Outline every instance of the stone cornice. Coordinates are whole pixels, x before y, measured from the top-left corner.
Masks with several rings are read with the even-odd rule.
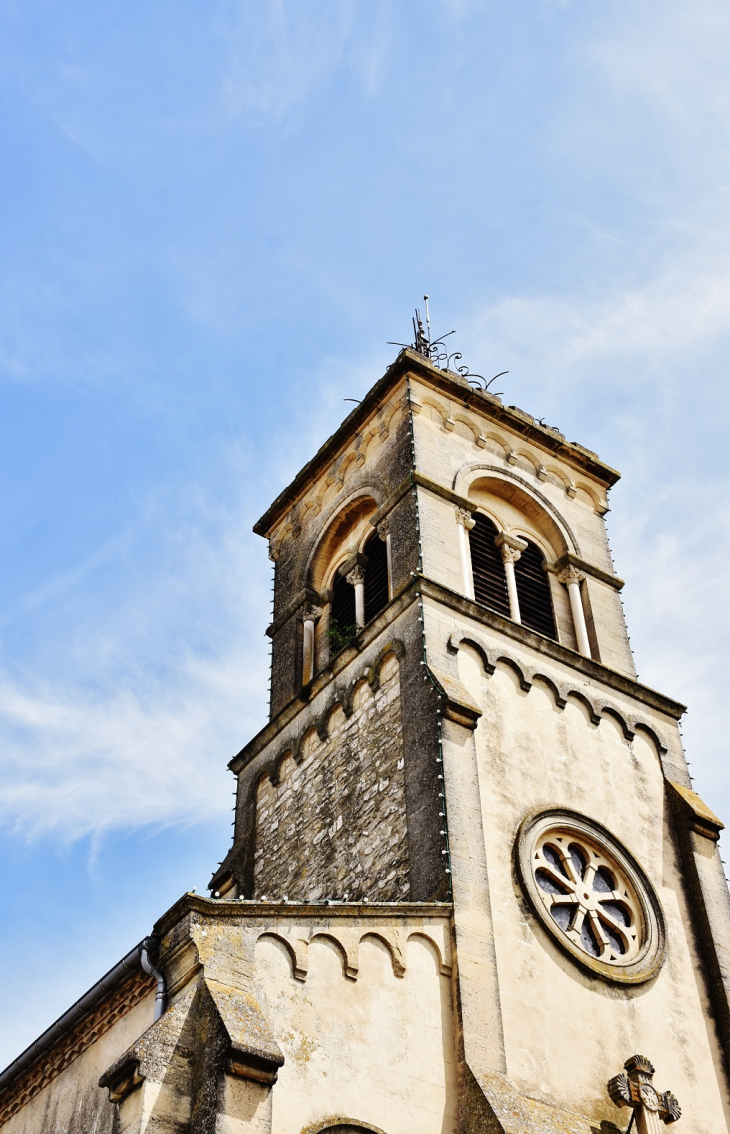
[[[686,706],[628,677],[506,618],[426,577],[416,576],[413,584],[421,594],[444,604],[464,615],[493,629],[518,642],[579,672],[585,677],[599,682],[677,720],[685,713]]]
[[[311,603],[317,605],[323,601],[322,597],[312,588],[306,585],[290,602],[274,621],[266,628],[265,633],[268,637],[272,637],[279,629],[289,621],[305,603]]]
[[[411,482],[445,499],[456,506],[472,513],[476,511],[478,507],[477,503],[457,493],[415,469],[411,474]]]
[[[392,621],[421,594],[434,599],[534,650],[574,669],[583,675],[631,697],[677,720],[685,713],[686,706],[608,667],[510,620],[424,576],[414,576],[408,585],[358,637],[355,643],[344,650],[323,670],[230,760],[228,767],[236,774],[265,747],[323,690],[380,634],[388,622]]]
[[[474,390],[459,376],[438,369],[422,356],[409,349],[404,349],[358,405],[276,499],[252,528],[256,534],[266,537],[281,518],[303,494],[319,474],[365,425],[402,380],[411,375],[513,432],[528,439],[539,448],[564,460],[572,466],[580,469],[607,487],[616,483],[621,476],[618,472],[601,461],[595,454],[576,443],[567,442],[561,434],[542,425],[530,415],[515,407],[504,406],[500,399],[486,392]]]
[[[251,919],[300,919],[304,917],[314,920],[339,918],[378,919],[389,916],[396,918],[450,916],[453,908],[451,902],[338,902],[263,901],[252,899],[215,899],[192,893],[186,893],[156,922],[154,932],[162,937],[186,916],[197,914],[206,918],[239,919],[243,921]]]

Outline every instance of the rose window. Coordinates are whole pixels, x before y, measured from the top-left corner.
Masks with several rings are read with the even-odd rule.
[[[627,850],[602,826],[571,811],[554,809],[524,821],[518,838],[517,857],[522,883],[540,921],[562,948],[581,964],[609,979],[635,984],[649,978],[661,963],[664,946],[664,923],[659,903],[645,874]]]
[[[641,943],[637,931],[641,925],[641,908],[628,881],[617,868],[615,862],[586,840],[579,841],[570,831],[554,830],[542,837],[535,852],[533,868],[536,881],[549,914],[558,926],[577,946],[593,957],[609,962],[634,959]]]

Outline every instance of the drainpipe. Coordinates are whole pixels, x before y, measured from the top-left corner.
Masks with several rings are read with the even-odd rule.
[[[165,974],[154,966],[150,958],[150,952],[156,952],[159,946],[159,940],[153,937],[147,937],[142,941],[140,949],[140,962],[143,970],[157,981],[157,988],[155,1000],[154,1021],[158,1021],[166,1009],[167,989]]]
[[[156,938],[147,937],[136,946],[19,1056],[0,1073],[0,1093],[9,1087],[21,1073],[31,1067],[64,1036],[68,1033],[86,1016],[133,971],[141,965],[147,973],[157,979],[157,993],[155,1003],[155,1021],[163,1014],[166,1001],[166,983],[164,975],[150,963],[149,954],[157,949],[159,943]]]

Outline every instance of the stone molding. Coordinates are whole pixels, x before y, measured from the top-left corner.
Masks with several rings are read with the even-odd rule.
[[[526,540],[516,536],[503,532],[499,532],[494,541],[500,553],[504,563],[515,563],[520,559],[522,552],[526,550],[528,545]]]
[[[437,481],[414,469],[409,476],[411,484],[421,487],[446,500],[471,514],[477,510],[478,504]]]
[[[397,594],[383,611],[365,627],[352,644],[337,655],[328,666],[316,674],[309,686],[299,691],[296,696],[281,709],[278,714],[261,729],[228,763],[228,768],[236,774],[276,737],[286,729],[298,716],[302,709],[316,699],[328,686],[337,681],[342,673],[380,636],[387,625],[397,619],[418,597],[418,592],[412,579],[406,587]],[[396,651],[404,648],[399,638],[392,638],[392,648]],[[345,677],[344,683],[351,687],[352,681]]]
[[[668,785],[673,798],[673,805],[675,810],[693,831],[714,842],[718,842],[724,825],[705,803],[698,794],[686,786],[670,781]]]
[[[440,695],[440,708],[444,717],[471,730],[475,729],[482,714],[482,710],[473,699],[464,685],[457,679],[429,665],[428,670],[438,687]]]
[[[580,444],[566,441],[562,434],[543,426],[530,415],[514,407],[508,407],[487,392],[475,391],[458,377],[441,370],[407,347],[398,356],[361,402],[315,455],[280,494],[254,526],[254,533],[266,536],[303,495],[309,485],[349,442],[396,392],[401,383],[408,384],[410,376],[446,394],[488,420],[497,422],[515,434],[526,437],[538,448],[556,456],[607,486],[615,485],[620,474]],[[412,412],[418,412],[417,399],[411,395],[408,399]]]
[[[322,600],[321,596],[311,587],[305,586],[296,594],[292,600],[271,624],[266,628],[265,633],[270,638],[293,617],[297,615],[297,613],[301,606],[307,603],[318,605]]]
[[[568,567],[574,567],[585,574],[593,577],[616,590],[620,591],[625,585],[624,580],[615,575],[609,573],[583,559],[576,555],[569,553],[559,558],[554,564],[549,564],[547,569],[557,573]]]
[[[455,512],[456,522],[464,527],[468,531],[474,527],[476,522],[472,514],[471,510],[457,506]]]
[[[493,474],[497,479],[501,479],[518,484],[525,493],[539,503],[563,536],[566,544],[572,544],[576,553],[580,552],[580,547],[576,536],[564,516],[544,494],[522,476],[518,475],[513,469],[481,461],[475,461],[461,466],[453,478],[454,489],[469,474],[473,472],[483,472]],[[472,501],[468,501],[473,511],[479,507]]]
[[[263,936],[274,937],[287,947],[294,978],[303,983],[308,979],[308,947],[316,937],[329,938],[339,947],[343,963],[343,978],[354,981],[359,975],[359,945],[366,936],[377,936],[388,949],[395,976],[401,978],[406,974],[405,944],[411,936],[421,936],[429,940],[439,959],[439,972],[446,977],[452,975],[451,902],[337,902],[269,901],[246,899],[215,899],[187,893],[156,923],[155,932],[171,936],[163,945],[162,963],[170,974],[170,992],[174,998],[205,966],[206,960],[196,924],[204,928],[210,921],[232,927],[238,941],[242,930],[247,935],[241,946],[247,951]],[[190,934],[196,946],[190,949]]]
[[[567,587],[573,584],[579,584],[583,582],[586,577],[585,573],[572,564],[563,568],[556,572],[556,578],[561,584]]]
[[[312,621],[316,622],[321,616],[323,612],[321,607],[310,603],[305,603],[297,610],[297,617],[300,622],[308,621]]]
[[[521,689],[527,693],[531,690],[536,680],[544,683],[551,690],[557,708],[562,710],[566,707],[568,697],[572,696],[581,702],[588,711],[592,724],[599,725],[603,717],[612,717],[620,726],[625,739],[630,744],[639,729],[651,737],[657,747],[660,757],[668,753],[668,747],[651,723],[640,717],[627,714],[613,702],[595,696],[588,686],[558,679],[543,666],[528,666],[500,647],[488,643],[479,635],[471,631],[455,631],[450,636],[447,647],[451,653],[457,653],[461,644],[468,644],[474,647],[481,657],[486,673],[490,676],[494,674],[498,661],[507,664],[517,675]]]
[[[481,623],[526,646],[531,647],[547,657],[571,667],[585,676],[617,690],[677,720],[686,712],[686,706],[669,698],[623,674],[537,633],[502,616],[425,576],[416,576],[413,581],[419,593],[457,611],[476,622]]]

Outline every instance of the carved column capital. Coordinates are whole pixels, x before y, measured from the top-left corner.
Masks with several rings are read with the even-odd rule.
[[[365,574],[363,566],[357,565],[346,574],[345,578],[351,585],[355,586],[359,584],[363,584],[365,580]]]
[[[573,565],[569,565],[558,572],[556,576],[559,582],[566,586],[573,584],[579,584],[585,580],[585,574]]]
[[[527,541],[519,537],[513,536],[503,532],[500,532],[495,539],[495,544],[501,553],[502,559],[505,564],[509,563],[513,564],[518,561],[522,553],[527,547]]]
[[[456,507],[455,512],[456,522],[464,527],[468,531],[472,529],[475,525],[475,520],[469,510],[461,507]]]
[[[386,542],[389,534],[390,534],[390,518],[386,517],[379,522],[376,526],[376,532],[381,541]]]
[[[304,603],[297,612],[297,617],[301,622],[310,621],[315,622],[322,616],[322,608],[311,603]]]

